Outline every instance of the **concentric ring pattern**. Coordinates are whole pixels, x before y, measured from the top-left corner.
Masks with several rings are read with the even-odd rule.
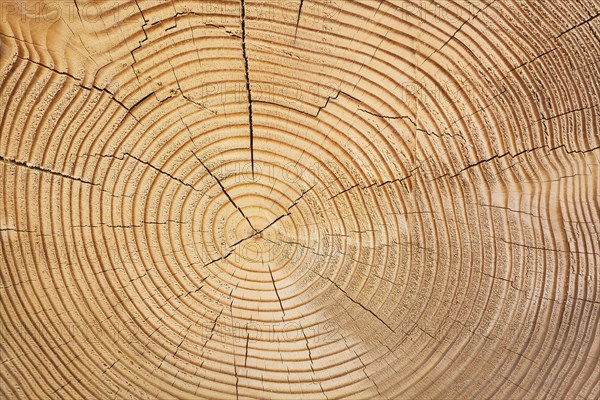
[[[597,1],[419,1],[385,0],[197,1],[187,0],[79,1],[8,1],[1,4],[0,265],[1,332],[0,391],[3,398],[163,399],[168,398],[457,398],[553,398],[592,399],[600,397],[599,190],[600,7]]]

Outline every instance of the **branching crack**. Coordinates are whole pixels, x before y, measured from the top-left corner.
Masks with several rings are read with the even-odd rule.
[[[137,59],[135,57],[134,52],[142,47],[142,43],[148,40],[148,36],[146,31],[146,27],[149,21],[144,15],[144,14],[137,0],[134,0],[139,11],[143,19],[144,23],[141,27],[145,38],[138,42],[138,46],[130,51],[130,53],[134,61],[134,62],[131,66],[132,70],[138,81],[139,83],[139,78],[136,71],[134,66],[137,62]]]
[[[278,217],[270,223],[263,228],[246,237],[241,239],[234,243],[231,247],[235,247],[240,244],[260,234],[267,229],[283,218],[292,214],[289,211],[287,214],[283,214]]]
[[[255,103],[269,104],[285,108],[314,118],[318,118],[321,111],[326,108],[331,100],[337,100],[340,94],[342,94],[347,97],[361,104],[361,101],[355,97],[341,90],[338,90],[335,96],[328,96],[323,106],[319,106],[317,112],[314,114],[292,107],[282,104],[274,102],[262,100],[255,100]]]
[[[212,110],[204,104],[200,103],[199,103],[188,96],[186,95],[181,87],[180,83],[170,59],[168,61],[171,68],[179,91],[182,97],[188,101],[196,105],[200,108],[208,111],[214,115],[218,114],[217,113],[216,111]]]
[[[229,195],[221,181],[212,172],[206,165],[197,155],[192,149],[192,153],[196,159],[203,167],[206,171],[217,183],[229,201],[239,212],[242,216],[247,222],[253,231],[255,232],[257,231],[254,227],[249,219],[244,213],[242,209],[238,206],[230,195]],[[181,121],[187,129],[190,140],[195,148],[195,144],[189,127],[185,122],[180,116]]]
[[[297,205],[301,199],[315,187],[316,183],[311,187],[303,192],[287,209],[287,213],[281,215],[274,220],[263,228],[259,230],[257,230],[252,234],[235,242],[231,247],[234,247],[258,235],[259,235],[277,222],[285,217],[292,215],[291,209]]]

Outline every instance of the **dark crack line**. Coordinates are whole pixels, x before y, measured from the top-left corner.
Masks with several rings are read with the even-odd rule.
[[[506,350],[533,363],[534,364],[538,364],[534,360],[528,357],[527,357],[523,354],[508,348],[509,347],[504,347],[505,349]]]
[[[149,21],[144,15],[144,14],[137,0],[134,0],[139,11],[142,17],[144,22],[142,26],[141,26],[144,37],[145,38],[140,41],[138,41],[138,46],[132,50],[130,52],[131,55],[134,61],[134,62],[131,66],[132,70],[138,81],[138,83],[140,83],[138,74],[137,73],[134,66],[137,64],[137,60],[134,54],[135,51],[140,49],[142,47],[142,43],[146,42],[148,40],[148,36],[145,28],[147,25]]]
[[[239,380],[236,356],[235,351],[235,342],[233,345],[233,356],[234,366],[233,364],[234,370],[234,375],[236,380],[235,385],[236,399],[239,399]],[[233,337],[232,340],[235,341],[235,337]]]
[[[453,175],[446,173],[434,179],[435,180],[448,176],[451,178],[455,178],[456,177],[465,171],[491,161],[509,156],[512,158],[516,158],[522,154],[530,152],[547,147],[548,146],[542,145],[544,146],[538,146],[531,149],[526,149],[514,154],[514,155],[509,152],[504,153],[499,155],[498,154],[486,159],[481,160],[473,164],[470,164],[464,167]]]
[[[165,221],[142,221],[138,224],[125,225],[121,225],[111,224],[103,222],[98,222],[95,226],[94,224],[88,225],[72,225],[71,228],[91,228],[89,229],[99,228],[103,226],[110,228],[119,228],[124,229],[141,228],[146,226],[144,225],[166,225],[171,223],[178,224],[187,224],[187,222],[183,222],[181,221],[169,219]]]
[[[412,125],[417,126],[416,122],[409,116],[408,115],[388,116],[383,115],[368,111],[368,110],[359,107],[358,110],[366,113],[373,116],[385,119],[392,119],[390,120],[399,119],[406,119],[410,121]]]
[[[173,355],[173,358],[175,358],[183,343],[186,339],[189,333],[190,328],[195,324],[190,324],[187,328],[183,336],[183,337],[177,346],[175,351]]]
[[[354,349],[349,346],[344,336],[343,340],[347,350],[352,351],[361,364],[362,366],[362,371],[365,376],[372,382],[376,389],[376,390],[381,397],[382,395],[379,387],[377,384],[366,372],[367,365],[365,364],[360,356]],[[390,350],[391,354],[392,353],[394,352]]]
[[[233,250],[231,251],[229,251],[226,255],[210,261],[202,266],[202,268],[208,267],[210,265],[222,260],[224,260],[226,259],[233,254]]]
[[[299,246],[309,251],[310,251],[314,250],[310,247],[298,242],[291,241],[281,240],[281,243],[284,243],[290,245]],[[272,243],[277,244],[276,242],[272,242]]]
[[[245,24],[246,20],[245,7],[245,0],[241,0],[241,21],[242,39],[242,50],[244,61],[245,73],[246,87],[248,102],[249,133],[250,137],[251,166],[252,170],[252,176],[254,179],[254,146],[253,123],[252,96],[250,84],[249,73],[249,65],[246,47],[246,29]]]
[[[169,173],[155,166],[150,163],[143,160],[127,152],[123,154],[141,163],[150,167],[159,173],[168,177],[171,179],[176,181],[187,187],[188,187],[195,191],[199,191],[194,186],[186,182],[181,179],[176,177]]]
[[[115,155],[108,155],[97,153],[88,155],[86,156],[112,158],[123,161],[125,156],[129,157],[153,169],[159,173],[166,176],[171,179],[176,181],[187,187],[188,187],[197,192],[200,191],[192,185],[157,167],[152,164],[137,157],[128,152],[124,152],[122,158]]]
[[[511,279],[500,277],[495,275],[489,274],[485,272],[480,271],[480,274],[484,276],[486,276],[493,279],[500,280],[510,283],[511,285],[515,282]]]
[[[155,92],[151,92],[139,100],[128,109],[128,110],[131,114],[131,111],[140,105],[154,94],[155,96]],[[133,114],[132,115],[133,117]],[[134,117],[135,119],[135,116]],[[136,119],[137,121],[137,118]]]
[[[71,381],[67,381],[67,382],[53,391],[52,394],[56,394],[56,393],[64,388],[68,385],[71,384]]]
[[[280,296],[278,292],[274,278],[272,272],[270,265],[267,265],[275,292],[283,315],[283,317],[285,317],[285,313]]]
[[[249,336],[250,336],[247,330],[247,323],[246,326],[246,333],[247,333],[245,349],[244,366],[245,369],[247,367],[247,363],[249,346]]]
[[[528,61],[526,61],[512,68],[505,74],[505,78],[501,79],[503,80],[512,72],[534,62],[542,57],[551,53],[559,49],[555,47],[542,53],[541,53]]]
[[[56,171],[51,169],[36,165],[30,164],[26,162],[4,157],[5,156],[0,155],[0,161],[4,162],[29,169],[37,171],[51,174],[59,177],[76,181],[94,186],[100,186],[99,184],[66,174],[62,172]]]
[[[347,292],[331,279],[318,273],[318,272],[310,270],[322,278],[330,282],[331,283],[339,290],[352,302],[358,305],[363,309],[368,312],[378,320],[384,325],[392,332],[395,332],[386,322],[371,310],[366,307],[348,295]]]
[[[87,52],[89,56],[88,59],[94,63],[98,69],[101,69],[100,65],[96,62],[96,60],[87,47],[84,42],[80,34],[75,33],[71,27],[71,25],[63,18],[64,17],[59,15],[59,17],[65,24],[73,36],[77,36],[82,47]],[[96,38],[98,38],[98,34],[96,33],[95,32]],[[113,61],[111,56],[111,62]],[[78,53],[82,54],[81,52]]]
[[[546,118],[542,112],[541,117],[541,118],[535,121],[534,120],[534,124],[539,122],[542,121],[548,121],[574,113],[589,110],[594,108],[598,106],[598,103],[597,103],[590,106],[584,107],[568,110],[564,112],[547,117]]]
[[[581,255],[594,256],[600,256],[600,253],[581,251],[572,250],[556,249],[547,248],[534,246],[508,241],[502,238],[499,239],[506,244],[511,245],[542,251],[546,251],[564,253]]]
[[[369,111],[365,109],[359,107],[358,110],[359,111],[366,113],[375,117],[381,118],[385,120],[399,120],[397,119],[407,120],[414,126],[416,131],[424,133],[430,136],[435,136],[440,139],[443,136],[447,136],[451,137],[458,136],[464,139],[461,134],[453,135],[446,133],[438,134],[435,132],[427,130],[428,129],[419,128],[416,120],[414,120],[408,115],[404,115],[390,116],[384,115]],[[387,122],[388,126],[391,125]]]
[[[74,2],[75,7],[79,18],[82,23],[83,23],[83,22],[80,11],[77,1],[78,0],[73,0]]]
[[[114,364],[115,366],[117,362],[119,362],[121,358],[116,359],[110,366],[109,366],[105,369],[103,370],[103,374],[104,374],[109,370],[114,367]]]
[[[600,304],[600,301],[597,301],[590,299],[581,298],[569,296],[570,299],[578,301],[586,302],[592,304]]]
[[[599,13],[575,25],[559,34],[555,39],[556,40],[563,36],[564,35],[579,27],[589,23],[600,15],[600,13]]]
[[[236,399],[239,399],[239,381],[237,361],[236,346],[235,341],[236,343],[236,335],[234,331],[232,335],[232,344],[233,362],[234,374],[236,381],[235,385],[236,395]],[[231,301],[229,306],[230,316],[232,324],[234,319],[233,316],[233,304],[234,300],[232,297],[233,291],[238,288],[239,281],[235,288],[231,288],[229,295]]]
[[[256,232],[256,230],[247,216],[246,216],[241,207],[238,206],[230,195],[229,195],[221,181],[217,178],[199,158],[193,150],[192,153],[196,159],[200,162],[207,172],[217,183],[231,204],[236,208],[252,229]]]
[[[37,231],[33,230],[28,230],[13,228],[0,228],[0,232],[8,232],[27,233],[37,233]]]
[[[330,200],[331,200],[351,190],[360,186],[358,183],[354,185],[344,190],[343,190],[335,195],[332,196],[327,199]]]
[[[459,122],[460,122],[481,112],[487,109],[496,103],[496,99],[507,92],[506,88],[499,93],[493,96],[489,99],[489,103],[484,106],[479,108],[475,111],[469,114],[461,116],[461,117],[456,119],[449,124],[451,125],[455,125]],[[464,140],[464,136],[458,134],[456,135],[460,137]],[[501,79],[503,80],[506,79],[508,75]],[[455,135],[445,134],[448,136],[453,136]]]
[[[214,331],[217,325],[218,321],[218,320],[221,316],[223,312],[223,307],[222,307],[219,313],[214,320],[213,323],[209,337],[206,340],[202,346],[201,353],[201,357],[205,356],[204,355],[204,353],[205,347],[212,338],[214,334]]]
[[[20,42],[27,43],[35,46],[42,47],[44,46],[42,46],[33,42],[28,41],[24,39],[23,39],[13,36],[0,32],[0,36],[4,36],[8,38],[10,38],[16,40]],[[16,55],[17,57],[19,56],[17,55]]]
[[[302,333],[305,340],[305,344],[308,354],[310,360],[311,368],[313,374],[313,376],[315,372],[313,366],[313,361],[311,349],[310,350],[308,339],[305,333],[304,329],[301,324],[302,323],[299,323],[301,328]]]
[[[329,398],[325,392],[323,388],[322,383],[319,381],[318,383],[320,387],[322,393],[325,397],[328,400],[329,400]]]
[[[448,173],[443,174],[433,179],[433,180],[437,180],[445,177],[454,178],[458,176],[465,171],[491,161],[503,158],[507,156],[514,159],[523,154],[533,152],[537,150],[543,149],[547,149],[547,152],[555,151],[562,148],[568,154],[583,154],[594,151],[600,149],[600,146],[585,150],[569,150],[565,144],[554,147],[550,147],[546,145],[537,146],[530,149],[522,150],[514,154],[508,151],[502,154],[496,155],[486,159],[481,160],[473,164],[468,165],[452,175]],[[579,111],[577,110],[573,110],[569,112]],[[542,121],[548,120],[543,118]],[[567,113],[563,113],[562,115]],[[556,117],[561,115],[557,115]]]
[[[484,7],[480,9],[471,17],[465,20],[456,30],[446,41],[442,46],[432,52],[421,64],[421,67],[425,63],[434,55],[443,49],[462,29],[466,24],[473,21],[478,17],[479,13],[483,11],[493,4],[496,0],[492,0]]]
[[[295,27],[294,40],[294,44],[295,42],[297,37],[297,33],[301,16],[302,9],[304,0],[300,0],[300,1],[297,18]]]
[[[477,203],[477,205],[484,207],[495,208],[506,210],[511,211],[509,212],[519,213],[527,215],[538,218],[542,218],[540,216],[526,211],[519,210],[515,210],[508,207],[504,207],[502,206],[485,204],[481,203]]]
[[[394,183],[401,183],[406,180],[412,177],[414,172],[422,167],[419,166],[410,171],[410,173],[406,176],[401,178],[397,178],[392,180],[388,180],[380,183],[376,182],[372,183],[368,185],[364,185],[356,184],[328,198],[329,201],[353,189],[358,188],[362,190],[366,190],[370,188],[376,186],[374,187],[380,188],[383,186],[388,185]]]
[[[315,183],[309,188],[307,190],[303,191],[299,197],[295,199],[293,203],[287,208],[288,212],[300,202],[304,197],[304,196],[310,192],[316,187],[317,183]]]
[[[119,100],[115,96],[111,91],[106,88],[102,88],[98,86],[93,84],[89,87],[82,84],[83,79],[75,76],[68,72],[56,70],[55,68],[46,65],[28,58],[20,56],[17,53],[16,57],[22,60],[39,66],[59,75],[65,76],[70,78],[79,83],[75,84],[80,87],[89,91],[94,90],[106,93],[110,95],[110,99],[116,102],[120,106],[139,123],[139,119],[132,114],[132,110],[135,106],[130,108],[126,106]],[[147,96],[141,100],[145,100],[148,96]]]

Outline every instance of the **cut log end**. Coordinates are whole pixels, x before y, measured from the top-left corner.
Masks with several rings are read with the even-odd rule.
[[[597,2],[441,1],[437,2],[310,0],[279,1],[237,0],[204,2],[139,0],[77,2],[7,1],[0,5],[0,200],[0,398],[164,399],[169,398],[290,398],[485,399],[544,398],[597,399],[600,395],[600,323],[599,83],[598,8]]]

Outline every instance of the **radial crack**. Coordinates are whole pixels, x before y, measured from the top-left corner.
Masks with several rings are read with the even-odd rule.
[[[248,101],[248,110],[249,126],[250,144],[251,160],[252,176],[254,179],[254,146],[253,123],[252,98],[249,76],[249,66],[247,53],[246,48],[246,33],[245,22],[246,18],[245,11],[245,0],[241,0],[241,19],[242,41],[242,51],[244,60],[245,74],[246,86]]]
[[[294,42],[295,42],[297,37],[297,33],[301,16],[302,9],[304,0],[300,0],[300,1],[297,18],[295,28],[294,38]]]
[[[250,336],[248,332],[247,331],[247,323],[246,325],[246,329],[247,335],[246,340],[245,351],[244,364],[244,368],[248,367],[247,366],[248,353],[249,345],[249,336]]]
[[[285,312],[283,307],[281,299],[278,292],[274,278],[272,272],[270,265],[267,265],[268,269],[269,269],[270,277],[271,277],[274,289],[280,305],[281,310],[283,314],[283,316],[285,316]]]
[[[124,109],[138,122],[140,121],[132,113],[133,108],[138,105],[137,104],[131,107],[125,106],[122,102],[115,98],[115,94],[106,88],[102,88],[94,84],[88,87],[82,84],[83,80],[82,78],[79,78],[66,71],[61,71],[37,61],[24,57],[17,55],[15,56],[22,60],[39,66],[59,75],[65,76],[74,80],[80,82],[75,85],[89,91],[94,90],[104,92],[110,95],[110,99],[114,101]],[[150,96],[145,96],[142,100],[137,103],[140,103],[144,100]]]
[[[99,184],[66,174],[65,173],[40,166],[27,163],[27,162],[17,160],[5,157],[0,154],[0,161],[4,162],[29,169],[51,174],[63,178],[73,180],[83,183],[95,186],[99,186]]]
[[[555,39],[559,39],[559,38],[577,28],[586,24],[589,24],[591,21],[600,16],[600,13],[597,14],[569,28],[558,35]]]
[[[375,186],[375,187],[380,188],[383,186],[388,185],[394,183],[401,183],[406,180],[413,176],[413,172],[422,167],[419,166],[410,171],[410,172],[407,176],[400,178],[389,180],[379,183],[380,182],[375,182],[368,185],[361,185],[358,183],[328,198],[328,200],[332,200],[345,193],[353,189],[358,188],[362,190],[365,190]]]
[[[144,161],[139,158],[138,158],[127,152],[123,154],[134,159],[139,162],[150,167],[155,170],[159,173],[164,175],[170,178],[171,179],[176,181],[190,188],[195,191],[199,191],[194,186],[188,183],[187,183],[181,179],[176,177],[169,173],[155,166],[148,162]]]
[[[339,290],[352,302],[358,305],[373,316],[389,329],[392,332],[396,332],[391,328],[389,324],[388,324],[381,318],[371,310],[366,307],[359,302],[355,300],[347,294],[347,292],[336,283],[334,281],[327,277],[322,275],[315,271],[313,271],[314,273],[318,275],[322,278],[329,281],[331,283]]]
[[[304,329],[300,323],[300,325],[303,336],[305,340],[305,344],[308,354],[311,366],[311,369],[314,375],[313,361],[311,349],[310,350],[308,339],[305,333]]]

